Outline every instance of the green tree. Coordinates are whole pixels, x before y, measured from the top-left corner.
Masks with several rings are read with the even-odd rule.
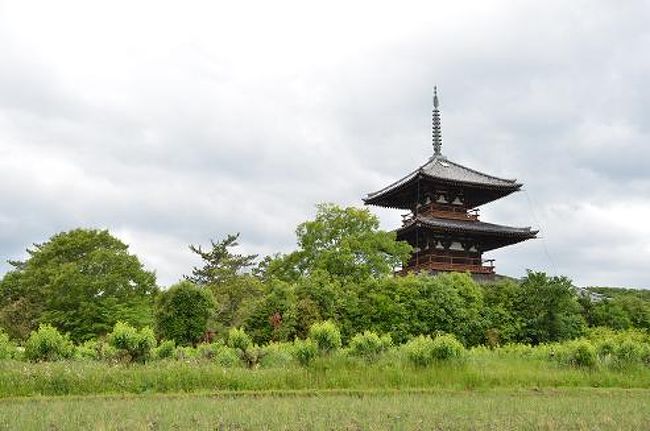
[[[157,298],[155,312],[156,330],[159,337],[175,341],[177,345],[183,345],[196,344],[204,334],[207,328],[208,320],[214,312],[215,304],[211,292],[188,281],[182,281],[161,292]]]
[[[258,255],[245,255],[233,253],[232,248],[238,246],[239,234],[231,235],[220,241],[211,241],[211,249],[206,251],[200,246],[189,245],[190,250],[202,258],[203,266],[193,268],[191,275],[185,277],[185,279],[211,291],[216,302],[217,308],[210,326],[218,332],[224,334],[228,328],[242,326],[251,311],[252,307],[261,294],[262,288],[261,281],[249,273]]]
[[[408,258],[412,250],[411,246],[404,242],[397,242],[395,233],[379,230],[379,219],[367,210],[352,207],[344,208],[331,204],[318,204],[316,218],[301,224],[297,227],[298,250],[283,256],[277,256],[264,261],[261,269],[265,277],[294,281],[318,271],[323,271],[334,278],[348,282],[354,282],[389,275]]]
[[[202,267],[194,267],[190,276],[185,276],[185,279],[200,286],[207,286],[225,282],[240,275],[254,264],[257,255],[244,255],[232,253],[230,249],[239,245],[237,241],[240,234],[230,234],[224,239],[218,242],[211,240],[211,249],[206,251],[200,246],[189,245],[189,247],[192,252],[200,256],[204,264]]]
[[[349,296],[346,300],[345,312],[339,322],[345,338],[368,329],[380,333],[390,333],[396,342],[401,343],[415,336],[443,332],[453,334],[466,344],[476,344],[481,341],[483,332],[481,313],[483,303],[482,290],[468,274],[450,273],[432,277],[428,275],[412,275],[380,279],[358,285],[356,289],[356,297]]]
[[[514,312],[515,304],[519,296],[520,284],[513,280],[508,279],[505,279],[482,285],[484,301],[484,306],[481,313],[485,329],[483,342],[491,346],[517,341],[520,331],[520,323],[518,315]]]
[[[297,334],[297,299],[295,290],[295,286],[289,283],[277,280],[272,280],[267,283],[263,297],[256,302],[246,322],[245,326],[246,330],[251,336],[255,342],[260,344],[272,341],[287,341],[293,339]]]
[[[574,338],[582,334],[585,329],[585,323],[578,300],[578,295],[570,280],[565,277],[549,277],[543,272],[529,272],[523,281],[515,305],[515,309],[521,323],[520,340],[534,344],[558,341]]]
[[[109,332],[117,321],[123,321],[140,327],[151,323],[153,299],[157,291],[154,273],[145,270],[136,256],[129,253],[126,245],[105,230],[76,229],[54,235],[46,242],[27,250],[29,257],[26,261],[11,261],[14,270],[7,273],[0,284],[0,316],[2,323],[14,336],[23,338],[40,323],[49,323],[62,332],[68,333],[74,342],[80,342]]]

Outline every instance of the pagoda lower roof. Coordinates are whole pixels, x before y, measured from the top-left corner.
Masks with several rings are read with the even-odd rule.
[[[472,237],[483,240],[483,251],[497,248],[534,238],[538,232],[530,227],[514,227],[471,220],[446,219],[437,217],[418,215],[409,221],[401,228],[397,230],[398,239],[404,239],[417,229],[422,228],[435,232],[450,233],[468,237]]]
[[[505,179],[483,173],[454,162],[441,155],[436,155],[431,158],[423,165],[399,180],[376,192],[370,193],[363,199],[364,203],[381,206],[408,209],[412,206],[413,195],[413,189],[418,186],[418,180],[423,179],[429,184],[434,183],[444,184],[468,189],[474,193],[473,199],[470,203],[476,206],[483,204],[507,195],[520,189],[522,185],[514,179]]]

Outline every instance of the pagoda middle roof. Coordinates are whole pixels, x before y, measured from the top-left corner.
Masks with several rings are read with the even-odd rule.
[[[407,235],[415,229],[422,227],[433,231],[446,232],[465,235],[473,237],[483,238],[484,246],[484,251],[501,247],[537,237],[538,230],[534,230],[530,227],[515,227],[482,222],[473,220],[467,220],[449,219],[422,215],[418,215],[397,230],[398,239]]]
[[[366,204],[374,204],[384,206],[394,206],[398,207],[402,205],[387,205],[386,201],[393,195],[402,192],[420,177],[431,180],[476,189],[495,191],[494,198],[501,197],[520,189],[522,185],[514,179],[504,179],[475,170],[454,162],[441,155],[434,155],[427,162],[397,181],[378,191],[369,194],[363,199]],[[493,199],[486,199],[486,203]],[[476,202],[481,204],[485,202]]]
[[[419,215],[415,217],[402,228],[400,230],[404,230],[414,224],[418,224],[433,228],[454,231],[488,235],[517,236],[522,236],[533,237],[539,232],[529,227],[515,227],[484,222],[473,220],[465,220],[451,219],[429,216]]]

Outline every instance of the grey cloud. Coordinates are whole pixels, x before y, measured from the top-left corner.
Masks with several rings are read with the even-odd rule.
[[[5,59],[0,78],[0,258],[19,258],[30,242],[39,242],[58,231],[79,226],[107,227],[127,240],[149,267],[157,270],[161,284],[170,284],[197,263],[186,246],[240,230],[243,251],[264,254],[293,248],[295,226],[312,215],[314,203],[325,201],[361,206],[361,196],[394,181],[430,156],[431,86],[439,84],[443,113],[443,151],[454,160],[496,175],[521,179],[527,190],[483,208],[483,220],[515,225],[541,225],[543,238],[490,253],[503,273],[520,276],[527,267],[565,274],[580,283],[650,286],[644,263],[650,258],[650,231],[628,228],[617,221],[628,208],[636,214],[649,211],[648,83],[650,56],[644,51],[650,36],[646,24],[650,14],[645,3],[578,2],[571,7],[559,2],[502,4],[464,12],[450,5],[432,14],[424,6],[392,12],[377,4],[374,16],[341,16],[341,34],[320,34],[327,27],[312,13],[300,25],[271,13],[267,20],[226,27],[221,15],[181,13],[174,35],[161,31],[171,26],[151,21],[150,35],[130,34],[108,42],[90,28],[86,37],[112,49],[86,63],[71,49],[63,52],[71,63],[57,63],[44,36],[32,44],[15,24],[0,30],[0,51]],[[399,213],[373,208],[387,230],[399,225]],[[277,35],[265,27],[276,20]]]

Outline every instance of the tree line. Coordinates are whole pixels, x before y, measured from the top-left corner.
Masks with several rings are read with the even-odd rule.
[[[394,233],[379,230],[379,220],[366,209],[343,208],[330,204],[320,204],[314,219],[301,223],[296,230],[297,250],[261,258],[234,253],[239,235],[235,234],[210,243],[208,248],[191,245],[190,250],[201,258],[202,264],[190,270],[183,280],[166,289],[157,286],[154,272],[147,270],[125,244],[105,230],[77,229],[56,234],[44,243],[32,245],[25,261],[9,261],[11,268],[0,281],[0,327],[13,339],[24,340],[42,324],[47,324],[68,335],[76,343],[107,336],[120,321],[138,328],[152,327],[158,339],[172,340],[178,345],[194,345],[207,338],[222,337],[233,328],[242,328],[259,344],[305,337],[315,322],[335,321],[344,342],[365,331],[390,335],[395,342],[402,343],[423,334],[450,333],[467,346],[483,344],[493,346],[514,342],[537,344],[577,338],[590,326],[603,326],[615,329],[650,329],[650,298],[642,291],[597,288],[577,290],[568,278],[530,271],[520,280],[505,278],[479,284],[467,274],[453,273],[432,276],[421,274],[394,276],[394,270],[406,260],[412,251],[407,243],[396,241]]]

